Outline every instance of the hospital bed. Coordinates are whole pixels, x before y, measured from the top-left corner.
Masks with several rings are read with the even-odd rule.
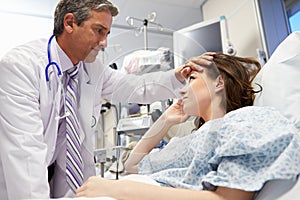
[[[296,125],[300,133],[300,55],[300,32],[294,32],[287,37],[278,47],[272,56],[264,66],[255,79],[254,82],[262,86],[263,90],[256,97],[254,104],[256,106],[271,106],[276,108],[284,115],[292,120]],[[274,180],[267,183],[265,185],[255,198],[255,200],[293,200],[300,199],[300,177],[296,180]],[[98,198],[101,199],[105,200],[105,198]],[[254,84],[255,88],[256,84]]]
[[[255,106],[271,106],[276,108],[284,115],[292,120],[296,125],[300,133],[300,56],[300,31],[291,34],[279,45],[267,63],[263,67],[253,82],[262,86],[263,90],[257,96],[254,103]],[[255,198],[255,200],[295,200],[300,199],[300,178],[294,180],[274,180],[266,183],[265,185]],[[96,198],[79,198],[85,200],[91,199],[104,200],[112,200],[112,198],[106,197],[100,197]],[[140,181],[145,181],[147,179],[138,180],[138,177],[134,177],[135,180]],[[66,200],[69,198],[62,198]]]
[[[253,105],[260,106],[271,106],[276,108],[284,115],[292,120],[296,125],[300,133],[300,55],[300,31],[291,34],[279,45],[269,60],[264,66],[254,81],[255,82],[260,84],[263,88],[262,92],[258,94]],[[298,176],[298,180],[276,180],[266,183],[264,187],[258,195],[255,200],[293,200],[300,199],[300,179]]]

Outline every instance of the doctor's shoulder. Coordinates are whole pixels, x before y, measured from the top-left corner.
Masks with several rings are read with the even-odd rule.
[[[43,71],[45,67],[47,60],[47,39],[39,39],[37,40],[31,41],[14,47],[6,52],[2,57],[0,61],[0,71],[4,73],[3,74],[11,72],[12,73],[16,73],[29,74],[33,76],[36,76],[41,70]]]
[[[47,56],[47,39],[43,38],[40,39],[34,40],[33,40],[16,46],[12,48],[5,53],[1,59],[1,61],[10,62],[16,61],[17,62],[26,62],[26,60],[28,60],[35,59],[33,60],[37,61],[37,59],[42,57]]]

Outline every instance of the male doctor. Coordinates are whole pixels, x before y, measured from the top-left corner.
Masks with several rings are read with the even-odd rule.
[[[93,159],[93,140],[96,126],[91,127],[94,118],[98,121],[103,98],[121,102],[149,103],[158,100],[176,97],[176,88],[180,88],[188,69],[179,68],[175,71],[155,73],[141,76],[127,75],[107,67],[102,66],[98,60],[92,63],[84,63],[85,58],[90,62],[94,60],[100,47],[105,47],[107,38],[111,28],[112,18],[118,14],[118,10],[113,4],[106,0],[60,0],[56,8],[54,22],[54,37],[48,40],[40,39],[14,48],[4,56],[0,63],[0,178],[0,196],[2,200],[9,199],[13,200],[24,199],[68,197],[74,197],[74,189],[71,189],[66,179],[66,139],[66,118],[71,114],[66,112],[66,93],[68,80],[66,71],[74,67],[79,70],[79,88],[74,93],[80,92],[77,108],[78,118],[79,149],[83,165],[81,169],[84,182],[89,177],[96,174]]]

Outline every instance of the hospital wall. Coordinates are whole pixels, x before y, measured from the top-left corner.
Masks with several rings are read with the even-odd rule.
[[[224,0],[209,0],[204,3],[202,10],[203,12],[203,19],[206,20],[224,15],[227,20],[228,33],[230,40],[236,49],[239,56],[246,56],[257,57],[256,49],[263,49],[257,17],[254,1],[244,0],[232,0],[224,2]],[[223,5],[221,6],[215,6],[217,5]]]
[[[49,38],[52,33],[53,26],[52,24],[53,20],[48,18],[17,14],[12,13],[0,12],[1,35],[0,40],[0,58],[8,51],[15,46],[19,45],[32,40],[43,37]]]
[[[222,0],[207,0],[202,7],[203,19],[206,20],[224,15],[227,17],[229,38],[237,50],[237,55],[257,57],[263,53],[264,55],[264,63],[268,60],[277,47],[291,32],[287,16],[287,0],[241,0],[227,0],[226,3]],[[290,2],[295,2],[299,0],[290,0]],[[258,58],[262,61],[262,57]],[[223,5],[221,6],[215,6],[217,5]]]
[[[99,55],[105,64],[113,62],[117,62],[121,65],[123,57],[135,50],[145,49],[143,32],[137,35],[135,30],[127,24],[126,17],[130,16],[141,19],[147,18],[150,13],[154,11],[157,13],[157,17],[156,22],[163,26],[163,31],[153,30],[148,26],[148,47],[152,49],[163,47],[173,48],[172,39],[172,32],[179,28],[187,26],[202,20],[202,14],[199,7],[189,6],[178,6],[178,3],[161,2],[144,0],[128,0],[125,2],[122,0],[110,0],[120,8],[119,15],[114,18],[113,26],[108,41],[108,47],[102,55]],[[21,0],[11,0],[9,1],[0,1],[0,22],[2,26],[0,44],[0,58],[9,49],[15,46],[36,38],[42,37],[49,38],[52,33],[53,25],[53,13],[58,0],[46,0],[42,1],[34,0],[26,0],[26,2]]]
[[[28,0],[24,1],[20,0],[12,0],[6,1],[2,0],[0,3],[0,22],[1,26],[0,49],[0,58],[8,51],[15,46],[35,39],[43,37],[48,38],[51,36],[53,28],[53,21],[52,17],[55,7],[56,6],[52,3],[59,0],[57,0],[38,2],[35,0]]]

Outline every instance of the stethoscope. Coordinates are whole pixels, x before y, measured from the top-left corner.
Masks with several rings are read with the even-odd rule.
[[[47,48],[48,63],[45,68],[45,73],[46,81],[48,84],[50,90],[51,92],[51,87],[49,83],[50,83],[49,76],[49,67],[53,67],[54,66],[56,68],[58,77],[63,74],[62,73],[61,70],[59,66],[56,62],[52,61],[51,56],[51,44],[52,40],[54,37],[54,35],[53,35],[49,38]],[[61,116],[60,117],[59,113],[56,115],[55,120],[59,120],[65,118],[71,114],[67,111]],[[63,97],[64,99],[65,97],[65,92],[63,88],[61,88],[62,93]],[[61,87],[62,87],[62,83],[61,82],[62,80],[57,78],[57,80]],[[63,100],[64,104],[64,109],[66,106],[66,102],[64,101]]]
[[[54,66],[56,68],[58,77],[59,76],[63,74],[62,73],[61,70],[59,66],[56,62],[52,61],[51,56],[51,45],[52,39],[53,39],[55,35],[53,35],[49,38],[47,48],[48,64],[46,65],[45,72],[46,82],[50,83],[49,82],[49,67]],[[65,114],[61,116],[58,115],[54,118],[57,120],[59,120],[66,117],[70,115],[70,113],[66,112],[65,113]],[[92,122],[91,127],[93,128],[96,124],[96,119],[93,115],[92,118]],[[65,96],[65,92],[63,88],[62,90],[63,96]],[[66,107],[65,102],[64,100],[64,107]]]
[[[50,66],[54,66],[57,70],[58,76],[62,75],[62,74],[61,70],[59,66],[56,62],[52,61],[51,56],[51,44],[52,40],[54,37],[54,35],[52,35],[49,39],[47,47],[47,48],[48,64],[46,65],[45,72],[46,81],[49,82],[49,68]]]

